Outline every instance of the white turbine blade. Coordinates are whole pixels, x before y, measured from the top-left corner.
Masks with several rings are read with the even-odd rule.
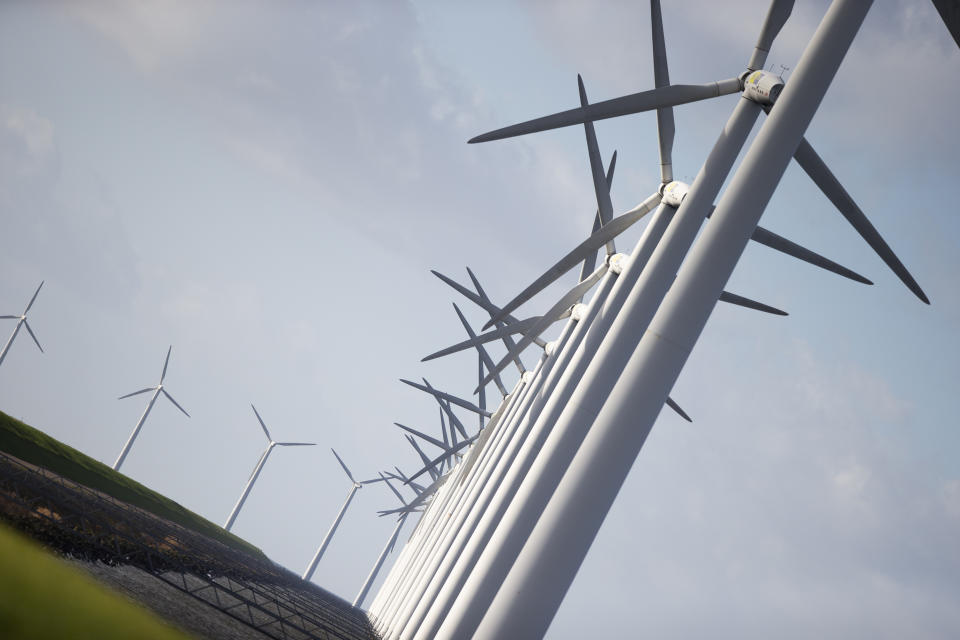
[[[463,441],[448,451],[442,454],[433,460],[427,462],[425,467],[410,477],[409,482],[415,479],[424,473],[429,471],[448,457],[455,454],[473,442],[478,437],[476,435]],[[412,502],[410,506],[414,505]]]
[[[449,443],[447,432],[447,428],[444,416],[444,411],[442,407],[438,407],[440,415],[441,427],[442,435],[445,449],[448,447]]]
[[[24,318],[24,325],[28,332],[31,337],[40,351],[43,352],[42,346],[40,344],[37,338],[31,328],[27,320]]]
[[[611,221],[613,216],[613,208],[610,196],[610,191],[607,187],[593,121],[584,122],[585,135],[588,149],[588,155],[593,183],[602,225],[605,225]],[[589,104],[582,79],[578,73],[578,88],[581,107],[586,108]],[[616,253],[612,240],[607,243],[607,250],[608,254]]]
[[[144,393],[156,390],[156,387],[152,387],[148,388],[145,388],[138,391],[121,396],[117,399],[123,399],[127,398]]]
[[[549,310],[543,315],[540,322],[530,329],[529,333],[517,343],[514,351],[507,354],[495,367],[474,391],[475,394],[481,386],[485,386],[490,380],[491,376],[500,371],[507,366],[514,355],[521,352],[532,343],[532,339],[544,331],[553,323],[569,312],[570,307],[601,279],[608,269],[608,263],[600,267],[589,278],[578,284],[569,291]]]
[[[661,8],[659,0],[651,0],[651,14],[654,79],[654,84],[657,89],[670,85],[664,34]],[[673,180],[672,167],[672,149],[675,133],[675,127],[673,111],[672,107],[659,107],[657,111],[657,116],[659,151],[662,184],[668,184]]]
[[[854,201],[820,157],[805,139],[802,139],[795,153],[794,158],[828,198],[861,236],[908,288],[924,303],[929,304],[929,300],[918,284]]]
[[[448,416],[450,423],[450,432],[452,439],[452,444],[456,446],[457,440],[456,432],[458,432],[465,438],[467,437],[466,430],[462,423],[452,410],[449,402],[435,395],[434,398],[440,407]]]
[[[960,3],[955,0],[932,0],[942,19],[949,32],[960,48]]]
[[[772,314],[776,315],[785,316],[790,314],[774,307],[726,291],[722,291],[718,301],[720,301]]]
[[[432,478],[435,480],[439,477],[439,473],[436,469],[436,463],[431,461],[421,449],[412,436],[406,436],[406,438],[411,445],[416,451],[420,457],[424,465],[425,465],[424,470],[428,471]]]
[[[469,337],[472,340],[477,338],[477,336],[456,303],[452,303],[456,313]],[[493,362],[485,348],[480,343],[476,347],[481,362],[489,369],[493,369]],[[502,395],[507,395],[507,390],[499,376],[494,379]]]
[[[403,430],[418,436],[424,440],[446,451],[449,447],[439,440],[436,439],[410,427],[404,425],[400,423],[394,422],[395,425]]]
[[[41,281],[41,282],[37,289],[30,300],[24,311],[23,315],[26,315],[34,303],[45,281]]]
[[[401,503],[402,505],[406,506],[406,502],[402,496],[393,485],[390,481],[390,478],[385,475],[381,473],[381,477],[383,477],[384,481],[389,488],[394,494]]]
[[[366,485],[384,481],[386,479],[381,476],[379,477],[361,481],[358,484],[362,485]]]
[[[489,301],[489,298],[484,291],[477,278],[468,265],[466,269],[470,278],[474,285],[478,294],[485,299]],[[525,371],[525,367],[519,357],[517,357],[513,360],[516,366],[521,375]],[[508,351],[512,350],[514,346],[513,340],[508,336],[503,338],[503,342]],[[493,317],[494,312],[490,312],[490,316]]]
[[[502,139],[542,131],[647,111],[663,107],[672,106],[698,101],[736,92],[740,90],[740,83],[738,77],[699,85],[674,85],[632,94],[561,112],[492,131],[469,139],[469,144]]]
[[[190,417],[188,413],[183,409],[165,389],[161,389],[163,394],[182,412],[188,417]]]
[[[279,446],[316,446],[317,443],[290,442],[277,442],[276,445]]]
[[[411,487],[418,495],[425,490],[423,486],[416,483],[410,481],[403,473],[399,468],[395,466],[394,468],[397,472],[398,476],[395,476],[399,479],[406,485]]]
[[[408,380],[400,379],[400,381],[408,385],[426,392],[443,399],[451,403],[473,412],[483,414],[487,417],[491,417],[491,413],[482,411],[479,407],[470,402],[457,397],[445,392],[439,391],[429,386],[424,386]]]
[[[10,315],[2,315],[1,317],[0,315],[0,319],[20,319],[21,317],[22,316]]]
[[[622,233],[659,205],[661,198],[660,193],[655,193],[629,211],[614,219],[576,247],[502,308],[500,312],[484,325],[484,330],[493,324],[504,319],[521,305],[561,277],[593,251],[594,253],[610,239]]]
[[[268,439],[268,441],[273,442],[272,437],[269,432],[265,424],[260,415],[253,404],[251,402],[251,407],[257,418],[261,427]]]
[[[170,345],[168,349],[168,354],[167,352],[166,357],[162,372],[161,377],[160,383],[162,384],[165,378],[172,349],[172,345]]]
[[[491,341],[502,340],[505,336],[509,336],[515,334],[524,334],[541,319],[538,315],[524,320],[510,323],[500,328],[495,329],[428,355],[420,360],[423,362],[468,349],[472,347],[476,347]]]
[[[589,274],[593,272],[596,266],[597,251],[591,251],[584,257],[579,280],[585,279]],[[616,149],[612,155],[608,168],[606,176],[606,184],[609,191],[612,187],[612,183],[616,165],[617,155]],[[591,236],[601,229],[602,223],[600,217],[599,208],[594,216],[594,220],[591,232]]]
[[[785,254],[826,270],[864,284],[872,285],[873,282],[859,274],[827,258],[789,240],[758,225],[751,237],[752,240]]]
[[[766,59],[774,40],[790,16],[795,0],[773,0],[767,14],[756,45],[747,67],[750,71],[762,69],[765,65]]]
[[[500,309],[491,303],[486,297],[482,297],[470,291],[452,279],[432,269],[431,273],[479,306],[491,314],[499,313]],[[511,318],[510,321],[514,321],[517,319]]]
[[[486,392],[485,387],[481,384],[478,395],[478,405],[482,412],[486,412]],[[478,360],[478,383],[482,382],[485,376],[484,374],[485,370],[484,361],[481,356]],[[483,413],[478,414],[479,429],[482,430],[484,427],[484,417]]]
[[[334,449],[330,448],[339,463],[352,483],[356,484],[356,482],[350,471]]]
[[[668,396],[666,402],[666,404],[684,419],[687,421],[692,423],[692,420],[688,414],[674,401]]]

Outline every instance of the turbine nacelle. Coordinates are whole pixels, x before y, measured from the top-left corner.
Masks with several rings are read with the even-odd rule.
[[[743,76],[743,94],[745,98],[762,105],[773,105],[785,86],[783,78],[774,73],[761,70],[751,72],[745,72]]]
[[[619,275],[626,267],[628,263],[629,257],[627,254],[617,253],[607,257],[606,261],[609,271],[617,275]]]
[[[663,203],[673,207],[679,207],[685,197],[690,189],[690,185],[684,182],[674,180],[660,187],[660,192]]]

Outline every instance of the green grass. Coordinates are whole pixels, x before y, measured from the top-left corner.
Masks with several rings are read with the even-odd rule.
[[[30,463],[47,469],[85,486],[98,490],[233,547],[261,557],[266,557],[258,548],[160,494],[155,492],[104,464],[0,411],[0,450]]]
[[[0,524],[0,636],[10,640],[72,639],[81,640],[118,640],[132,638],[152,640],[189,640],[187,636],[167,624],[151,612],[115,594],[78,570],[67,565],[19,533]]]

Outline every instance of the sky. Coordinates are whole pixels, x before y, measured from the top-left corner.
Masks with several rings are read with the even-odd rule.
[[[41,280],[46,281],[29,316],[44,354],[21,332],[0,369],[0,409],[110,465],[146,404],[146,396],[118,401],[118,396],[157,383],[168,345],[174,345],[165,386],[191,417],[160,400],[122,467],[125,474],[222,524],[266,443],[249,405],[255,404],[276,439],[319,444],[274,451],[232,530],[298,574],[306,566],[351,486],[328,449],[335,448],[360,480],[394,465],[413,472],[419,462],[392,422],[439,433],[436,403],[397,378],[420,379],[464,397],[475,387],[476,358],[467,353],[421,364],[422,356],[466,338],[449,302],[456,301],[477,328],[485,315],[429,273],[434,268],[464,283],[472,267],[494,301],[506,302],[588,233],[596,207],[581,128],[480,145],[464,143],[484,131],[577,105],[576,74],[581,73],[592,101],[653,87],[646,3],[253,2],[104,2],[6,2],[0,10],[0,314],[19,314]],[[892,0],[873,7],[806,135],[925,290],[933,304],[920,303],[871,251],[795,164],[788,169],[760,224],[866,275],[875,286],[857,284],[757,246],[748,247],[726,289],[789,311],[786,319],[719,304],[671,395],[695,420],[689,425],[667,411],[661,415],[549,630],[550,639],[641,633],[658,637],[957,637],[960,626],[960,436],[954,403],[960,383],[960,232],[956,110],[960,53],[928,1]],[[696,84],[738,75],[748,60],[767,6],[756,0],[710,4],[681,0],[662,3],[671,80]],[[352,601],[394,524],[374,513],[396,503],[387,489],[374,484],[360,491],[315,575],[315,582]],[[602,154],[619,153],[611,199],[620,213],[647,197],[659,183],[655,118],[642,114],[596,124]],[[691,182],[738,98],[732,96],[676,108],[674,174]],[[787,80],[828,3],[799,1],[767,60]],[[517,316],[540,314],[574,281],[573,274],[521,308]],[[642,223],[617,241],[623,252],[639,239]]]

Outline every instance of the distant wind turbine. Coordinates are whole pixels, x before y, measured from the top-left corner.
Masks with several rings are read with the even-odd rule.
[[[119,455],[113,466],[113,470],[119,470],[142,427],[156,400],[162,392],[181,412],[190,417],[188,413],[178,404],[164,387],[163,382],[166,374],[170,356],[172,349],[172,344],[168,349],[160,380],[157,386],[146,388],[140,390],[120,397],[119,399],[123,399],[152,391],[154,392],[145,410]]]
[[[304,572],[302,579],[306,581],[310,580],[324,552],[333,536],[357,490],[359,490],[364,485],[379,482],[385,479],[383,476],[368,480],[362,481],[356,481],[352,474],[335,450],[331,450],[352,484],[346,500],[341,508],[329,530],[322,541],[315,555]]]
[[[241,494],[235,506],[231,512],[224,526],[224,530],[230,530],[240,510],[248,496],[263,467],[269,455],[275,446],[315,446],[316,443],[286,442],[278,442],[274,441],[269,431],[254,405],[250,404],[257,418],[263,431],[268,439],[268,444],[261,456]]]
[[[18,316],[12,315],[6,315],[0,316],[0,319],[17,319],[17,323],[15,329],[0,353],[0,363],[1,365],[8,351],[19,331],[21,326],[25,326],[28,332],[42,353],[43,349],[27,321],[27,313],[32,306],[44,282],[42,281],[35,292],[22,314]]]

